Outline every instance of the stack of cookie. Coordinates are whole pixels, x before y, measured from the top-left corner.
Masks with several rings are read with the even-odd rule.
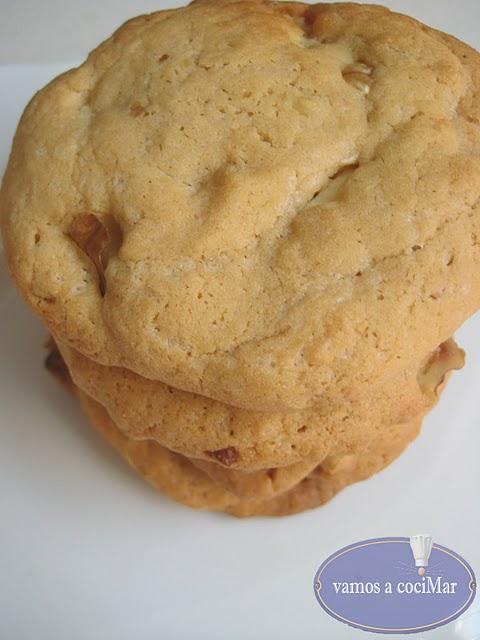
[[[373,474],[391,462],[418,433],[423,417],[434,405],[450,371],[463,366],[463,355],[450,336],[480,305],[480,96],[480,58],[474,50],[413,20],[377,6],[281,3],[258,0],[199,0],[182,9],[161,12],[131,20],[91,54],[82,66],[59,77],[35,96],[21,119],[2,187],[0,205],[7,258],[15,282],[56,341],[48,363],[68,377],[92,423],[146,480],[169,496],[192,507],[227,511],[238,516],[291,514],[324,503],[343,487]]]
[[[418,434],[424,414],[434,405],[448,371],[463,366],[463,352],[449,339],[426,360],[389,381],[366,401],[321,404],[311,409],[288,412],[261,412],[237,408],[142,377],[127,369],[102,366],[64,344],[60,345],[61,356],[53,344],[46,364],[70,386],[72,379],[83,408],[93,424],[130,464],[154,486],[175,499],[192,507],[224,510],[239,516],[258,515],[286,515],[323,504],[344,486],[374,474],[392,461]]]

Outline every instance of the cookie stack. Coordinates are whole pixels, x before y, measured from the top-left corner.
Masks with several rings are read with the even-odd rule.
[[[450,370],[463,366],[463,355],[450,336],[480,305],[480,97],[479,54],[456,40],[379,6],[344,4],[310,5],[249,0],[199,0],[184,8],[139,17],[125,24],[79,67],[56,79],[32,99],[19,124],[0,197],[0,210],[8,264],[15,282],[53,336],[56,345],[48,362],[65,371],[91,422],[146,480],[169,496],[192,507],[227,511],[238,516],[289,514],[320,505],[345,486],[377,472],[392,461],[418,433],[424,415],[434,406]]]
[[[450,339],[433,353],[429,359],[390,381],[367,401],[326,404],[310,409],[291,412],[260,412],[237,408],[144,378],[127,369],[102,366],[63,344],[59,347],[62,357],[54,347],[46,362],[70,384],[70,375],[83,408],[93,424],[130,464],[154,486],[175,499],[192,507],[227,511],[238,516],[290,514],[323,504],[344,486],[368,477],[390,463],[418,434],[424,414],[434,405],[448,370],[463,366],[463,354]]]

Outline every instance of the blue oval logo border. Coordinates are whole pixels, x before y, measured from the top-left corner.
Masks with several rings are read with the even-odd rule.
[[[472,604],[476,595],[476,579],[475,574],[470,564],[456,552],[449,548],[437,543],[433,543],[433,548],[452,557],[464,567],[471,578],[469,584],[469,597],[457,611],[445,618],[425,625],[413,628],[389,629],[390,628],[368,626],[345,618],[339,615],[324,603],[319,593],[321,589],[317,586],[321,583],[320,577],[325,568],[338,557],[359,548],[376,544],[399,543],[411,544],[408,537],[383,537],[363,540],[341,548],[324,560],[314,575],[313,588],[316,600],[327,614],[340,622],[355,628],[372,633],[395,634],[412,634],[431,630],[450,623],[462,615]]]

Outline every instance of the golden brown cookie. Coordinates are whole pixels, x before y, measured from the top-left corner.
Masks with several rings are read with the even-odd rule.
[[[258,508],[257,503],[284,493],[293,488],[313,472],[320,464],[323,472],[338,477],[339,472],[351,471],[364,450],[368,450],[369,444],[359,445],[354,453],[336,450],[321,460],[300,462],[288,466],[250,471],[240,471],[222,466],[219,460],[212,462],[191,458],[187,459],[190,464],[206,474],[212,481],[235,496],[255,501],[255,506],[249,503],[242,506],[242,510]],[[443,390],[445,374],[455,358],[463,358],[463,353],[454,346],[452,339],[440,348],[429,360],[420,379],[421,387],[435,389],[439,393]],[[50,340],[46,345],[49,352],[45,362],[47,367],[65,388],[82,397],[82,392],[74,385],[67,367],[54,342]],[[392,431],[389,427],[383,427],[378,434],[371,435],[375,440],[379,439],[388,440]],[[84,401],[96,417],[100,408],[95,406],[93,399],[84,394]],[[151,455],[151,444],[147,439],[143,456],[150,459]],[[171,469],[172,459],[170,452],[166,451],[167,462],[164,466],[167,472]],[[307,492],[306,487],[311,487],[311,483],[305,483],[304,496]],[[395,442],[395,431],[392,438],[392,447]],[[179,456],[183,463],[185,468],[185,457]],[[204,479],[200,485],[204,487]]]
[[[231,469],[253,470],[296,464],[314,464],[321,460],[332,450],[359,451],[383,425],[407,421],[430,410],[437,400],[436,390],[448,371],[463,366],[464,354],[450,339],[421,363],[417,362],[391,380],[385,381],[381,389],[355,402],[349,401],[333,403],[302,411],[283,413],[263,413],[239,409],[144,378],[126,369],[102,366],[68,347],[58,343],[76,385],[105,406],[115,423],[130,439],[155,439],[159,444],[189,457],[213,461]],[[222,470],[216,469],[216,478]]]
[[[233,504],[236,500],[235,496],[226,490],[220,485],[215,483],[203,472],[190,463],[188,459],[172,452],[151,440],[134,441],[128,438],[117,428],[104,408],[96,401],[79,391],[78,393],[82,407],[93,425],[109,443],[140,475],[156,489],[164,493],[175,500],[193,508],[221,510]]]
[[[290,490],[306,477],[320,464],[321,460],[314,461],[310,460],[294,463],[286,466],[250,471],[244,471],[224,467],[217,463],[193,458],[189,458],[192,465],[204,472],[212,481],[221,486],[239,498],[266,500]]]
[[[378,6],[346,4],[293,5],[259,0],[202,0],[177,10],[132,19],[92,53],[83,65],[57,78],[33,98],[19,124],[0,196],[0,214],[10,272],[27,300],[56,336],[90,358],[108,366],[122,366],[169,385],[250,410],[273,411],[308,408],[340,399],[360,399],[447,339],[480,304],[480,141],[479,56],[474,50],[407,17]]]
[[[417,436],[421,423],[421,418],[403,424],[385,428],[384,432],[360,455],[345,455],[332,457],[319,466],[305,479],[289,490],[273,498],[265,500],[244,499],[234,495],[196,468],[187,458],[171,452],[152,441],[136,441],[128,439],[115,425],[104,408],[84,393],[79,392],[81,403],[93,425],[132,467],[154,487],[176,500],[193,508],[216,510],[224,510],[236,516],[271,515],[288,515],[319,506],[329,500],[341,489],[348,485],[371,476],[389,464]]]
[[[328,465],[319,465],[310,475],[289,491],[281,494],[268,501],[250,501],[246,500],[226,508],[228,512],[239,517],[267,515],[274,516],[290,515],[321,506],[330,500],[342,489],[349,485],[366,479],[377,473],[393,462],[417,436],[420,430],[422,422],[421,417],[406,423],[387,427],[379,433],[379,437],[371,442],[367,450],[359,455],[344,455],[339,458],[338,465],[330,469]]]
[[[317,466],[319,461],[314,462],[306,461],[283,467],[264,469],[248,472],[229,469],[215,462],[190,458],[189,462],[195,467],[203,472],[212,480],[236,496],[260,499],[270,498],[279,493],[285,492],[305,477]],[[82,392],[74,384],[64,360],[54,341],[50,338],[45,345],[48,352],[45,362],[46,369],[71,393],[81,396]]]

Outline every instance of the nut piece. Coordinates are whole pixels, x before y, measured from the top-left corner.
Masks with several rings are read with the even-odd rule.
[[[44,362],[47,370],[64,386],[70,391],[73,389],[73,383],[67,366],[53,338],[50,338],[45,345],[48,351],[48,355],[46,357]]]
[[[355,467],[357,463],[357,456],[353,454],[344,454],[342,455],[330,455],[322,462],[321,467],[322,471],[329,475],[334,475],[338,473],[352,471]]]
[[[457,346],[453,338],[451,338],[439,345],[439,346],[428,359],[427,362],[418,374],[418,383],[423,392],[437,393],[447,374],[452,370],[457,370],[462,368],[465,363],[465,352]]]
[[[346,82],[360,91],[366,96],[369,92],[374,79],[370,78],[373,68],[366,64],[359,62],[348,65],[343,71],[342,74]]]
[[[365,63],[360,62],[356,62],[349,65],[345,68],[343,74],[360,74],[371,75],[373,68]]]
[[[233,447],[228,447],[223,449],[211,451],[205,451],[206,454],[211,457],[214,458],[224,466],[228,467],[235,463],[239,460],[239,454],[237,450]]]
[[[136,102],[130,106],[130,115],[133,117],[137,117],[145,115],[145,108],[140,103]]]
[[[351,175],[359,166],[355,158],[352,157],[353,163],[349,164],[345,163],[328,181],[324,187],[315,193],[313,197],[305,208],[310,208],[316,206],[322,206],[330,202],[337,200],[343,187]]]
[[[106,288],[106,284],[104,272],[108,264],[109,259],[117,252],[122,242],[122,233],[120,227],[111,215],[106,216],[103,223],[96,215],[89,213],[86,213],[76,216],[70,225],[68,231],[68,235],[83,252],[88,256],[96,267],[101,295],[105,295]]]

